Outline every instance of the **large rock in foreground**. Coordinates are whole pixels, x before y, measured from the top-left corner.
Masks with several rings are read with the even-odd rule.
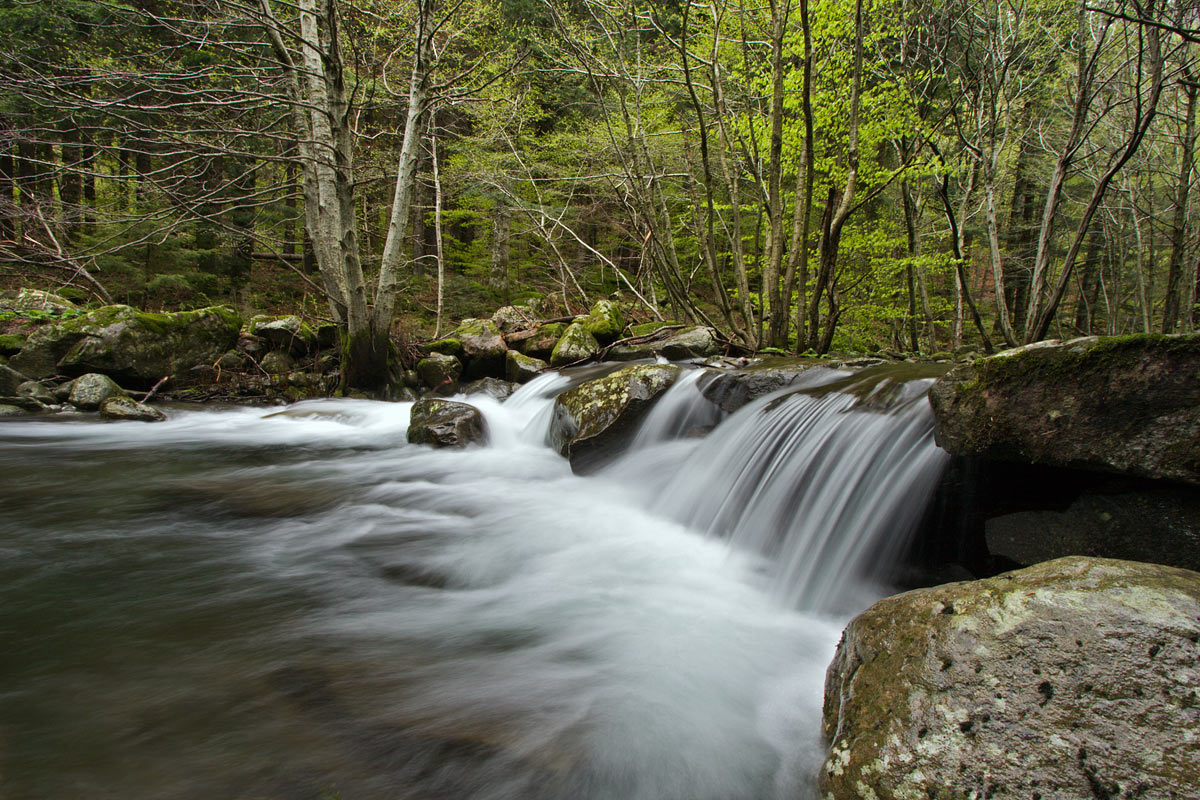
[[[102,373],[133,386],[150,385],[167,376],[183,376],[193,367],[212,363],[236,344],[242,321],[235,309],[223,306],[171,313],[148,313],[121,304],[100,308],[76,318],[38,328],[29,336],[24,348],[11,362],[14,368],[35,379],[61,374],[76,376],[91,372]]]
[[[831,749],[820,776],[823,795],[834,800],[935,798],[939,800],[1149,798],[1196,800],[1200,789],[1200,573],[1132,562],[1072,557],[983,580],[909,592],[879,602],[848,625],[825,683],[824,733]]]
[[[1104,471],[1200,484],[1200,336],[1141,335],[1109,338],[1088,337],[1063,343],[1045,342],[1006,352],[954,370],[934,386],[929,395],[939,422],[938,443],[952,453]]]
[[[556,399],[549,437],[551,444],[569,459],[576,472],[586,472],[598,467],[630,439],[650,406],[679,376],[680,368],[673,365],[645,364],[622,368],[603,377],[585,382],[559,395]]]

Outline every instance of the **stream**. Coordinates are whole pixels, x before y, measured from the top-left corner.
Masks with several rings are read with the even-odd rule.
[[[650,412],[630,450],[598,474],[580,477],[544,441],[553,399],[572,379],[552,373],[529,383],[503,405],[482,395],[466,398],[486,415],[488,446],[438,451],[406,443],[410,404],[339,399],[305,402],[286,408],[176,408],[159,424],[33,418],[0,425],[0,800],[89,799],[152,800],[450,798],[457,800],[779,800],[808,797],[821,754],[820,709],[825,669],[848,618],[888,592],[888,571],[922,515],[947,456],[935,447],[925,392],[931,380],[815,369],[798,386],[760,399],[727,417],[701,397],[699,371],[685,375]]]

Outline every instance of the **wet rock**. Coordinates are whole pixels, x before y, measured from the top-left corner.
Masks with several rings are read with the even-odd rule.
[[[130,421],[158,422],[167,420],[166,415],[157,409],[126,396],[114,396],[106,399],[100,404],[99,409],[100,416],[108,419]]]
[[[582,323],[577,322],[569,325],[551,352],[549,362],[552,367],[559,367],[589,358],[597,353],[601,347],[598,342]]]
[[[513,347],[526,355],[544,360],[549,359],[555,346],[569,327],[564,323],[545,323],[525,336],[510,336],[509,340]]]
[[[554,415],[548,436],[552,445],[569,458],[576,473],[592,471],[616,454],[625,445],[652,404],[679,376],[680,368],[672,365],[646,364],[625,367],[600,378],[586,382],[558,396],[554,408]]]
[[[542,360],[531,357],[514,350],[509,350],[506,356],[506,379],[518,383],[524,383],[537,377],[549,367],[548,363]]]
[[[314,350],[317,345],[317,336],[313,329],[296,316],[290,315],[279,317],[255,316],[250,323],[250,333],[265,340],[271,348],[289,351],[293,356],[300,357]]]
[[[630,361],[652,359],[657,355],[657,349],[653,344],[645,343],[635,343],[617,345],[609,349],[605,359],[613,361]]]
[[[768,358],[744,368],[735,370],[708,370],[702,384],[702,395],[728,413],[732,413],[753,400],[775,391],[801,383],[803,375],[815,367],[827,366],[827,362],[816,359]]]
[[[1200,789],[1200,573],[1154,565],[1073,556],[985,580],[918,590],[882,600],[848,625],[826,679],[824,729],[830,752],[820,774],[822,794],[831,800],[925,798],[1168,798],[1197,800]]]
[[[166,375],[183,376],[196,364],[210,364],[235,345],[242,320],[234,309],[222,306],[172,313],[146,313],[128,306],[116,305],[100,308],[75,318],[40,327],[30,334],[25,347],[13,360],[13,367],[37,380],[55,374],[78,375],[91,372],[100,372],[133,385],[151,386]]]
[[[28,413],[23,409],[17,406],[8,404],[0,404],[0,418],[7,418],[24,416]]]
[[[1200,335],[1174,336],[1138,335],[1122,337],[1088,337],[1067,342],[1041,342],[958,367],[934,385],[929,395],[939,423],[938,443],[952,453],[1128,474],[1200,484],[1200,348]]]
[[[461,390],[464,395],[484,394],[500,402],[504,401],[509,397],[519,388],[519,384],[491,377],[487,377],[472,382],[463,386]]]
[[[90,411],[98,409],[104,401],[112,397],[125,395],[125,391],[115,382],[106,375],[95,373],[89,373],[76,378],[72,383],[72,387],[68,399],[71,404],[81,410]]]
[[[461,342],[464,367],[464,378],[471,379],[486,377],[503,377],[505,370],[505,359],[508,348],[498,327],[491,320],[477,319],[467,319],[462,322],[452,336]]]
[[[433,398],[418,400],[413,406],[407,435],[409,443],[430,445],[436,448],[463,447],[473,443],[486,442],[487,432],[483,416],[478,410],[468,404]]]
[[[456,356],[434,353],[429,356],[420,360],[416,367],[416,371],[425,385],[440,394],[453,394],[457,389],[459,379],[462,373],[462,364]]]
[[[600,300],[592,306],[587,316],[581,322],[585,329],[595,337],[600,343],[607,343],[619,338],[625,326],[625,319],[618,304],[610,300]]]

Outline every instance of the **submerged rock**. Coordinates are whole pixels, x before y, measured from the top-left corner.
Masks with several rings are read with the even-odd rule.
[[[929,396],[939,423],[938,443],[953,453],[1200,483],[1200,336],[1137,335],[1111,338],[1088,337],[1067,342],[1043,342],[992,356],[954,370],[934,385]]]
[[[455,447],[465,447],[469,444],[486,442],[487,432],[483,416],[478,410],[468,404],[433,398],[418,400],[413,406],[407,436],[409,442],[415,444],[427,444],[436,448]]]
[[[1071,557],[983,580],[918,590],[882,600],[849,624],[825,681],[824,730],[830,749],[819,778],[823,795],[832,800],[934,798],[1167,798],[1196,800],[1200,790],[1200,573],[1132,562]]]
[[[103,401],[99,408],[100,416],[108,419],[130,421],[158,422],[167,420],[167,416],[157,409],[126,396],[114,396]]]
[[[553,419],[548,436],[552,445],[570,459],[573,468],[578,472],[585,472],[595,468],[626,443],[653,402],[677,380],[681,369],[675,365],[647,364],[624,367],[601,378],[585,382],[559,395],[555,402]]]
[[[98,409],[104,401],[112,397],[125,395],[125,391],[108,376],[96,373],[89,373],[76,378],[72,383],[71,389],[68,399],[70,403],[80,410],[90,411]]]

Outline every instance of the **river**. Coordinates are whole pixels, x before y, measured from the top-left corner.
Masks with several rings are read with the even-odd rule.
[[[579,477],[544,442],[551,402],[569,378],[545,375],[502,404],[482,396],[467,398],[485,413],[491,438],[487,446],[437,451],[405,442],[410,405],[339,399],[301,403],[287,408],[174,408],[159,425],[31,418],[0,425],[0,799],[109,798],[148,800],[451,798],[458,800],[768,800],[807,797],[820,753],[820,705],[825,668],[848,617],[886,592],[886,568],[921,515],[946,456],[933,445],[924,381],[876,380],[863,392],[848,373],[817,369],[803,391],[763,398],[726,419],[700,397],[695,377],[686,377],[656,406],[630,452],[598,474]]]

